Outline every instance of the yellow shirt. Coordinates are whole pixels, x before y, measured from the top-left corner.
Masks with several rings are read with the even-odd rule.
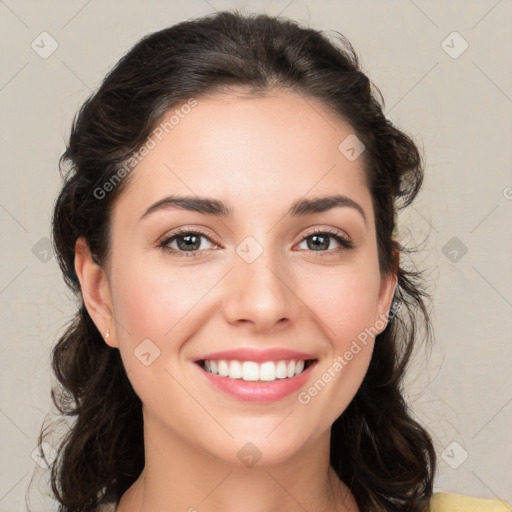
[[[483,499],[449,493],[440,492],[434,495],[430,502],[429,512],[512,512],[512,505],[499,499]]]
[[[512,505],[498,499],[483,499],[470,497],[456,494],[440,492],[434,495],[430,502],[429,512],[512,512]],[[98,512],[115,512],[114,504],[109,505],[104,505],[99,507]]]

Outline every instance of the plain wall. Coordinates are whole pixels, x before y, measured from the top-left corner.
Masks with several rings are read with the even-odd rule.
[[[418,200],[400,217],[402,241],[422,244],[414,260],[430,273],[435,344],[430,351],[420,350],[409,373],[407,393],[414,414],[433,435],[439,457],[436,490],[512,501],[512,374],[510,370],[512,318],[512,169],[511,146],[512,80],[510,63],[512,44],[512,4],[509,0],[451,1],[400,0],[376,1],[223,1],[44,1],[0,1],[0,35],[2,50],[0,73],[1,142],[0,201],[1,250],[0,293],[2,336],[0,419],[2,453],[0,473],[0,512],[26,510],[25,493],[36,464],[32,457],[41,423],[50,409],[50,351],[76,307],[66,288],[48,243],[52,207],[61,183],[57,161],[64,149],[73,115],[115,62],[142,36],[180,21],[224,9],[238,8],[250,12],[280,13],[319,29],[342,32],[354,44],[365,70],[384,95],[388,117],[412,136],[425,153],[426,181]],[[51,509],[37,494],[31,501],[34,511]],[[59,47],[45,59],[39,54],[51,49],[51,40],[40,33],[48,32]],[[39,43],[39,53],[30,44]]]

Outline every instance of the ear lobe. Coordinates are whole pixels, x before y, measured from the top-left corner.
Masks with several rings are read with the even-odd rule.
[[[378,319],[386,319],[385,326],[387,326],[389,313],[393,300],[396,289],[398,285],[398,279],[399,261],[400,253],[398,249],[393,249],[393,270],[389,273],[382,276],[379,293],[378,306]]]
[[[379,318],[387,318],[389,310],[390,310],[395,292],[398,284],[398,279],[397,274],[389,274],[382,277],[379,295],[378,310]]]
[[[77,276],[79,280],[84,304],[89,314],[104,339],[105,332],[109,329],[110,333],[108,338],[105,342],[112,347],[118,347],[117,338],[115,334],[115,323],[113,320],[113,311],[110,290],[110,286],[105,272],[93,259],[87,242],[84,237],[79,237],[76,242],[75,247],[75,258],[74,263]]]

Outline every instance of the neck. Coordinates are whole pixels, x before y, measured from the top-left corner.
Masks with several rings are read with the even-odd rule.
[[[145,467],[138,479],[123,496],[115,512],[140,512],[149,510],[156,512],[179,510],[190,512],[237,512],[242,509],[246,512],[267,512],[271,510],[286,510],[292,512],[359,512],[355,500],[347,487],[337,476],[329,465],[329,432],[322,436],[286,460],[277,464],[267,465],[257,463],[251,467],[222,460],[209,453],[192,446],[165,427],[155,422],[145,421],[144,427],[145,447]]]

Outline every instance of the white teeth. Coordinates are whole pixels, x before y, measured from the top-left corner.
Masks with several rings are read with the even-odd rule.
[[[228,376],[229,374],[229,367],[226,361],[222,360],[218,362],[218,372],[219,376],[224,377]]]
[[[259,379],[259,368],[257,363],[247,361],[242,364],[242,379],[245,381],[255,381]]]
[[[231,361],[229,365],[229,377],[232,379],[237,379],[242,378],[243,373],[242,372],[242,366],[240,362],[238,361]]]
[[[300,374],[305,370],[305,360],[299,360],[297,361],[293,360],[268,361],[260,364],[250,361],[241,362],[237,360],[228,361],[226,360],[204,360],[204,370],[223,377],[228,377],[232,379],[241,379],[245,381],[265,381],[270,382],[279,379],[291,378]]]
[[[285,361],[279,361],[276,366],[276,377],[280,379],[286,378],[287,376],[287,366]]]
[[[275,364],[272,362],[264,362],[260,367],[260,380],[265,381],[274,381],[276,378],[276,373]]]

